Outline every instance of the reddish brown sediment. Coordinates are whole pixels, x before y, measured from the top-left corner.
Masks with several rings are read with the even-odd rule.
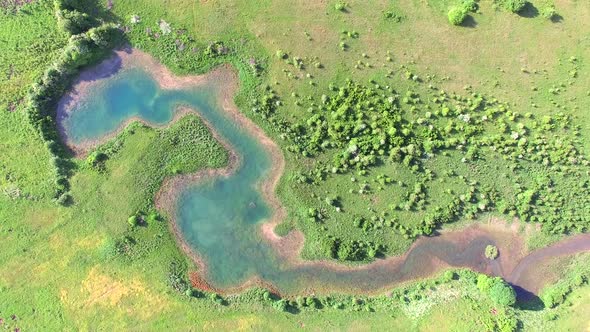
[[[198,272],[194,271],[189,273],[189,279],[193,288],[203,291],[212,292],[217,292],[217,290],[210,285]]]
[[[454,231],[442,231],[438,237],[419,237],[405,254],[376,261],[362,266],[349,266],[326,260],[310,261],[303,260],[300,254],[303,247],[304,237],[300,231],[294,230],[284,237],[277,236],[274,232],[274,228],[287,217],[287,212],[276,195],[276,189],[285,168],[285,161],[281,149],[251,120],[241,113],[234,103],[233,98],[238,86],[237,74],[228,66],[223,66],[207,74],[177,77],[166,68],[149,55],[137,50],[123,50],[117,52],[111,59],[82,73],[72,92],[65,97],[58,110],[58,120],[66,116],[72,105],[82,99],[94,82],[111,76],[128,66],[144,68],[163,89],[175,89],[190,88],[212,82],[222,87],[216,90],[218,100],[222,110],[234,121],[256,139],[268,153],[271,159],[272,167],[264,179],[256,185],[272,211],[271,218],[260,223],[259,235],[270,244],[277,254],[290,268],[303,267],[315,267],[336,272],[386,269],[393,271],[405,262],[410,252],[428,241],[446,241],[457,246],[458,250],[465,250],[476,238],[483,237],[492,239],[499,249],[501,255],[494,263],[485,259],[483,251],[467,266],[452,265],[434,255],[424,260],[425,264],[421,269],[406,279],[393,281],[363,293],[382,293],[395,284],[430,276],[437,272],[450,267],[463,267],[507,277],[519,272],[518,267],[527,255],[524,239],[519,233],[517,228],[493,219]],[[179,246],[198,267],[198,272],[191,272],[191,281],[195,287],[208,291],[214,291],[227,294],[239,292],[253,286],[261,286],[280,293],[272,284],[254,276],[237,287],[219,289],[207,281],[207,265],[203,258],[185,241],[177,226],[176,211],[179,195],[187,186],[212,177],[229,177],[240,165],[240,158],[230,144],[217,134],[214,128],[204,120],[214,137],[228,150],[229,156],[228,165],[220,169],[205,169],[192,174],[175,176],[165,180],[155,198],[155,206],[167,214],[170,221],[170,228]],[[128,123],[140,119],[131,119],[113,132],[95,141],[77,145],[69,145],[81,157],[92,147],[111,138],[123,129]],[[162,128],[168,126],[189,112],[199,114],[198,110],[181,107],[175,114],[173,119]],[[325,290],[312,286],[307,286],[299,293],[312,293]],[[67,135],[60,124],[60,133],[67,144]],[[341,290],[325,285],[327,291]],[[346,290],[352,292],[360,292],[353,290]]]

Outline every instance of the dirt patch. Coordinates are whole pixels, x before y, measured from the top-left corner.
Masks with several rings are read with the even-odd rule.
[[[152,293],[142,281],[134,279],[129,281],[114,278],[101,272],[99,266],[96,266],[91,269],[86,277],[81,283],[79,290],[75,289],[67,290],[63,288],[60,292],[60,298],[63,303],[67,304],[75,310],[85,310],[93,306],[103,306],[116,308],[122,312],[128,314],[139,315],[142,319],[147,319],[168,310],[172,310],[173,304],[166,299]]]
[[[87,307],[97,304],[113,306],[117,305],[123,298],[133,292],[133,287],[127,286],[120,282],[99,272],[95,266],[89,273],[86,279],[82,283],[82,289],[87,293],[87,297],[83,305]]]

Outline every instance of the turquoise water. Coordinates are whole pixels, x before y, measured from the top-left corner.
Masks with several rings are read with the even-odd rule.
[[[291,292],[305,290],[335,289],[361,292],[379,289],[394,282],[428,275],[436,270],[433,258],[458,266],[469,266],[482,271],[489,268],[482,254],[486,245],[494,242],[490,239],[482,236],[474,238],[467,247],[460,247],[444,237],[433,238],[421,242],[408,253],[407,259],[399,264],[379,264],[371,268],[338,271],[320,264],[309,264],[301,266],[288,266],[277,257],[273,250],[259,235],[259,224],[271,216],[271,211],[255,187],[267,175],[271,167],[271,158],[255,138],[235,124],[216,104],[216,90],[223,87],[206,85],[191,89],[177,90],[162,90],[150,75],[140,68],[123,69],[110,77],[94,83],[88,95],[73,105],[69,115],[60,120],[71,144],[82,144],[89,140],[95,140],[115,131],[125,122],[135,117],[155,125],[164,125],[172,119],[177,105],[188,105],[197,110],[234,149],[242,159],[238,171],[227,178],[216,178],[187,187],[180,195],[176,210],[177,221],[181,232],[185,239],[204,259],[208,267],[206,278],[214,287],[224,288],[238,286],[251,277],[258,276],[272,283],[282,291]]]

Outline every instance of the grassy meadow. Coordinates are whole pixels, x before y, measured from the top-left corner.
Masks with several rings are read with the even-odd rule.
[[[100,3],[102,17],[128,27],[128,42],[153,54],[177,73],[203,72],[222,62],[230,62],[239,70],[242,88],[235,102],[286,150],[287,168],[278,193],[290,213],[281,231],[297,228],[306,233],[305,258],[331,257],[324,241],[330,236],[344,243],[368,243],[382,246],[381,254],[400,254],[413,242],[412,227],[426,216],[432,206],[449,204],[453,196],[470,190],[472,179],[478,182],[478,193],[489,187],[508,188],[496,194],[501,197],[517,197],[514,181],[528,189],[549,170],[573,217],[582,216],[567,222],[567,232],[587,231],[588,213],[569,202],[584,204],[586,197],[577,197],[588,171],[584,165],[565,165],[551,170],[532,161],[522,162],[514,173],[512,160],[489,154],[470,164],[458,163],[465,153],[458,150],[421,162],[421,167],[434,170],[438,177],[428,182],[405,167],[387,162],[371,166],[363,176],[355,169],[324,176],[317,184],[297,184],[298,175],[329,165],[338,151],[326,149],[310,158],[287,149],[294,144],[269,121],[252,110],[252,103],[274,91],[272,118],[289,123],[306,122],[320,108],[322,95],[337,100],[328,85],[343,86],[348,78],[364,86],[391,85],[403,100],[410,90],[423,100],[407,121],[417,121],[429,107],[437,108],[433,99],[441,89],[449,93],[449,103],[467,108],[469,102],[451,94],[477,99],[472,93],[482,93],[494,107],[504,106],[532,116],[506,122],[515,129],[522,123],[531,133],[543,133],[531,123],[560,112],[572,117],[567,127],[548,131],[552,136],[569,138],[581,156],[589,154],[590,104],[590,74],[588,64],[590,45],[590,6],[582,1],[554,1],[561,20],[556,23],[534,14],[547,5],[546,0],[533,0],[520,16],[482,0],[465,27],[450,26],[446,17],[453,0],[348,1],[344,11],[336,8],[337,1],[260,1],[116,0],[110,12]],[[40,0],[18,12],[0,13],[0,268],[0,325],[10,330],[186,330],[371,330],[387,328],[408,331],[434,331],[513,330],[517,318],[519,330],[588,330],[588,254],[579,256],[570,267],[553,272],[582,278],[559,288],[557,294],[566,289],[563,301],[554,307],[501,307],[479,292],[472,279],[445,280],[444,275],[391,290],[400,296],[354,297],[339,294],[283,312],[256,290],[220,298],[201,292],[187,296],[174,290],[194,267],[177,247],[165,221],[153,209],[153,196],[166,176],[225,165],[227,155],[196,116],[189,116],[167,129],[156,130],[135,124],[97,150],[109,158],[96,163],[76,159],[70,180],[72,204],[62,207],[53,201],[56,174],[50,162],[51,153],[35,129],[28,122],[24,110],[26,92],[68,43],[68,35],[59,29],[51,1]],[[423,209],[389,211],[392,203],[406,203],[405,192],[424,180],[428,189]],[[176,29],[187,29],[183,34],[154,37],[161,19]],[[204,56],[215,42],[223,42],[231,52],[214,57]],[[535,247],[560,238],[562,234],[537,233]],[[145,222],[132,228],[127,219],[140,210]],[[183,137],[195,144],[167,145],[169,137]],[[309,209],[317,209],[322,216],[324,222],[309,222]],[[395,174],[393,185],[381,185],[379,174]],[[367,194],[356,193],[364,180],[374,189]],[[431,123],[442,128],[445,117]],[[410,110],[412,105],[403,103],[401,110]],[[135,14],[140,22],[129,23]],[[363,253],[361,261],[372,259]]]

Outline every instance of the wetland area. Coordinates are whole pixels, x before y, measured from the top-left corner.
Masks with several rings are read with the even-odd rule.
[[[252,122],[241,113],[233,103],[233,96],[237,87],[237,78],[231,67],[223,66],[206,75],[176,77],[154,59],[139,50],[126,49],[119,51],[105,62],[83,72],[71,92],[63,98],[58,111],[59,127],[69,147],[79,155],[114,136],[132,121],[140,121],[150,126],[165,127],[190,112],[195,112],[230,153],[229,163],[225,168],[200,171],[196,174],[180,175],[166,181],[156,198],[156,204],[172,217],[172,229],[180,245],[200,267],[200,274],[208,286],[222,292],[234,292],[243,286],[258,283],[269,285],[280,293],[293,294],[338,291],[357,293],[377,293],[399,283],[430,276],[447,267],[463,267],[504,277],[521,291],[537,292],[543,283],[541,274],[531,278],[522,278],[545,259],[590,250],[590,235],[580,235],[532,253],[526,252],[517,228],[494,219],[459,230],[446,231],[435,236],[419,238],[403,256],[379,259],[364,266],[349,266],[327,261],[304,261],[298,257],[304,239],[301,233],[293,231],[283,238],[274,234],[273,228],[285,218],[285,212],[274,192],[284,167],[284,160],[280,149]],[[483,255],[487,245],[496,245],[502,254],[497,260],[489,260]]]

